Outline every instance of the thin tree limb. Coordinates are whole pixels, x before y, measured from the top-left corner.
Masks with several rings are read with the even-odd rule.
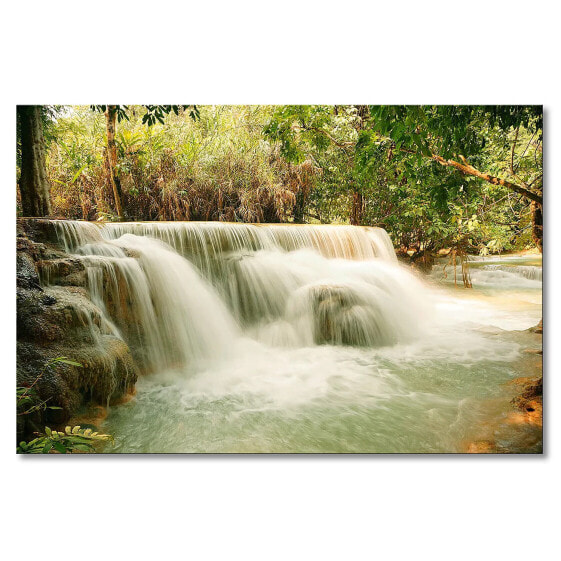
[[[516,146],[518,139],[519,131],[520,127],[518,126],[516,130],[515,137],[513,143],[511,154],[511,162],[510,169],[513,176],[516,177],[516,175],[514,171],[514,155]]]
[[[323,129],[317,127],[303,126],[299,126],[298,129],[306,131],[313,131],[322,134],[328,138],[332,143],[341,148],[347,148],[356,144],[352,141],[347,141],[345,142],[339,141],[332,136],[329,132]]]

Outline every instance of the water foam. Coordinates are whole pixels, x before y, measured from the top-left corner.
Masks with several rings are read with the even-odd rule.
[[[137,399],[113,411],[110,422],[117,436],[119,452],[327,451],[422,452],[451,451],[481,415],[480,400],[495,395],[499,385],[515,376],[509,364],[519,356],[520,345],[502,337],[501,329],[523,329],[539,311],[537,305],[523,302],[520,309],[503,300],[498,303],[483,293],[430,287],[397,263],[386,233],[377,229],[342,227],[261,226],[208,223],[115,224],[90,227],[77,222],[60,228],[64,245],[80,256],[87,268],[89,292],[150,374],[139,380]],[[500,270],[474,268],[498,281],[488,289],[501,290]],[[536,282],[519,275],[521,282]]]

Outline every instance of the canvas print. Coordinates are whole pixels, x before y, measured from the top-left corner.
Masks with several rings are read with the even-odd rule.
[[[216,106],[194,105],[17,105],[17,318],[16,449],[19,454],[266,453],[531,454],[542,453],[542,377],[543,111],[541,106],[426,105],[422,106],[339,105]]]

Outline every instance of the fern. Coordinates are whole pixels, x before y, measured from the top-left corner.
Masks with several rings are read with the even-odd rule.
[[[89,428],[83,429],[79,425],[74,427],[66,426],[64,432],[53,430],[45,426],[45,434],[38,437],[29,442],[22,441],[17,448],[17,453],[29,454],[64,453],[62,454],[78,452],[95,453],[95,443],[102,441],[114,443],[112,435],[102,434],[93,431]]]

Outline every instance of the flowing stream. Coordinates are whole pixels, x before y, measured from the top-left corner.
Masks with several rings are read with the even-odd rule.
[[[133,400],[111,408],[103,429],[116,437],[114,452],[458,452],[485,427],[507,417],[511,395],[504,383],[523,374],[519,367],[523,349],[531,344],[525,331],[541,319],[541,258],[537,256],[471,261],[472,290],[455,288],[449,268],[444,279],[443,264],[436,265],[431,276],[422,279],[398,263],[387,233],[377,227],[258,225],[213,223],[125,223],[101,225],[63,220],[56,224],[62,246],[86,262],[91,299],[103,310],[116,335],[126,340],[143,372]],[[527,444],[508,432],[498,435],[506,451],[537,451],[538,444]]]

